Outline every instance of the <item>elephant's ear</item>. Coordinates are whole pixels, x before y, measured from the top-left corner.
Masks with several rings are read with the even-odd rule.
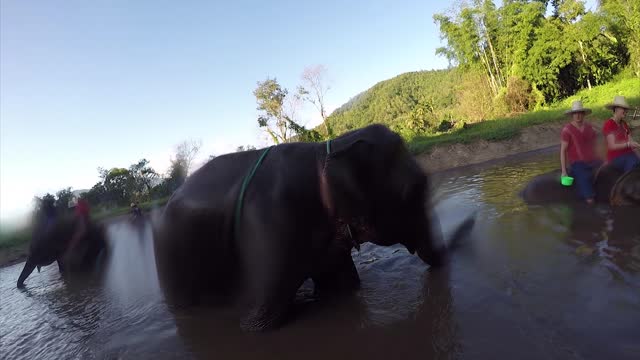
[[[368,185],[366,180],[371,173],[370,161],[376,161],[371,158],[373,144],[363,139],[354,139],[351,141],[346,141],[336,142],[329,156],[325,165],[324,172],[325,180],[328,186],[328,194],[333,207],[332,212],[339,217],[348,217],[360,215],[366,207]]]

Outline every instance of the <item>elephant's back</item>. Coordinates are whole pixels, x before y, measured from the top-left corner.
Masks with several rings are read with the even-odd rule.
[[[521,198],[526,202],[532,204],[538,204],[559,202],[563,202],[571,199],[573,188],[562,186],[559,179],[561,174],[560,170],[554,170],[549,172],[535,176],[529,182],[520,193]]]
[[[209,204],[215,203],[219,203],[222,198],[228,197],[227,194],[234,195],[229,193],[238,193],[242,182],[244,178],[249,172],[261,154],[262,150],[256,150],[222,155],[211,160],[187,178],[183,185],[175,191],[172,197],[167,205],[170,206],[174,203],[180,202],[186,205],[198,207],[205,207]]]

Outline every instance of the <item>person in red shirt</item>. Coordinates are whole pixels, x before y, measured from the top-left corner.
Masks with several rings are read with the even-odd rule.
[[[90,210],[89,203],[84,199],[79,199],[76,201],[72,200],[69,205],[73,210],[74,214],[76,218],[76,227],[68,246],[65,252],[64,256],[65,262],[68,262],[70,258],[70,254],[72,253],[74,248],[78,243],[85,235],[88,229],[90,216]]]
[[[640,149],[640,145],[631,138],[631,132],[629,126],[624,120],[626,113],[630,108],[623,96],[615,96],[613,103],[608,104],[605,106],[613,111],[613,116],[604,123],[603,128],[603,135],[605,136],[607,147],[607,160],[613,166],[621,171],[626,172],[640,166],[640,157],[634,151],[634,149]]]
[[[560,156],[562,175],[566,176],[569,174],[574,178],[579,197],[590,204],[594,203],[595,193],[593,185],[593,178],[594,170],[601,166],[602,161],[597,158],[595,150],[597,135],[591,124],[584,121],[585,116],[591,112],[591,110],[583,107],[582,102],[576,100],[572,105],[572,109],[565,112],[566,116],[571,116],[571,122],[564,126],[561,133],[561,141]]]

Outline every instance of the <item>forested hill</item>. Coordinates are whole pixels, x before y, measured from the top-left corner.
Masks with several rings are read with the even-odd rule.
[[[433,16],[445,45],[435,52],[447,58],[452,66],[450,70],[427,71],[406,73],[379,83],[354,98],[331,114],[327,120],[335,135],[373,123],[387,124],[406,138],[432,135],[486,120],[511,116],[549,107],[579,92],[626,78],[640,78],[640,0],[614,0],[600,1],[597,9],[588,12],[582,0],[517,0],[503,1],[499,7],[491,0],[460,2],[453,11]],[[638,93],[621,95],[636,97]]]
[[[410,122],[412,117],[430,117],[434,123],[438,120],[450,117],[452,108],[456,100],[455,93],[460,76],[456,70],[437,70],[405,73],[388,80],[380,82],[364,92],[359,94],[332,113],[328,120],[336,133],[340,133],[367,125],[371,123],[381,123],[391,125]]]

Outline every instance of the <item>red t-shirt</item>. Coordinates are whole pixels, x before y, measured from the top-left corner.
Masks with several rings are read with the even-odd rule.
[[[576,127],[571,123],[565,125],[561,133],[561,139],[568,143],[567,152],[569,163],[571,164],[577,161],[591,162],[597,159],[594,148],[597,136],[596,132],[590,124],[586,123],[583,124],[583,129],[581,130]]]
[[[603,134],[605,138],[610,134],[614,134],[616,143],[627,143],[630,139],[629,140],[630,129],[626,123],[621,122],[620,124],[616,123],[613,119],[608,119],[603,126]],[[607,156],[609,162],[616,158],[622,155],[633,152],[633,148],[622,148],[624,149],[613,150],[607,149]]]
[[[75,214],[80,217],[89,217],[89,211],[90,213],[89,205],[87,201],[83,199],[79,199],[75,208]]]

